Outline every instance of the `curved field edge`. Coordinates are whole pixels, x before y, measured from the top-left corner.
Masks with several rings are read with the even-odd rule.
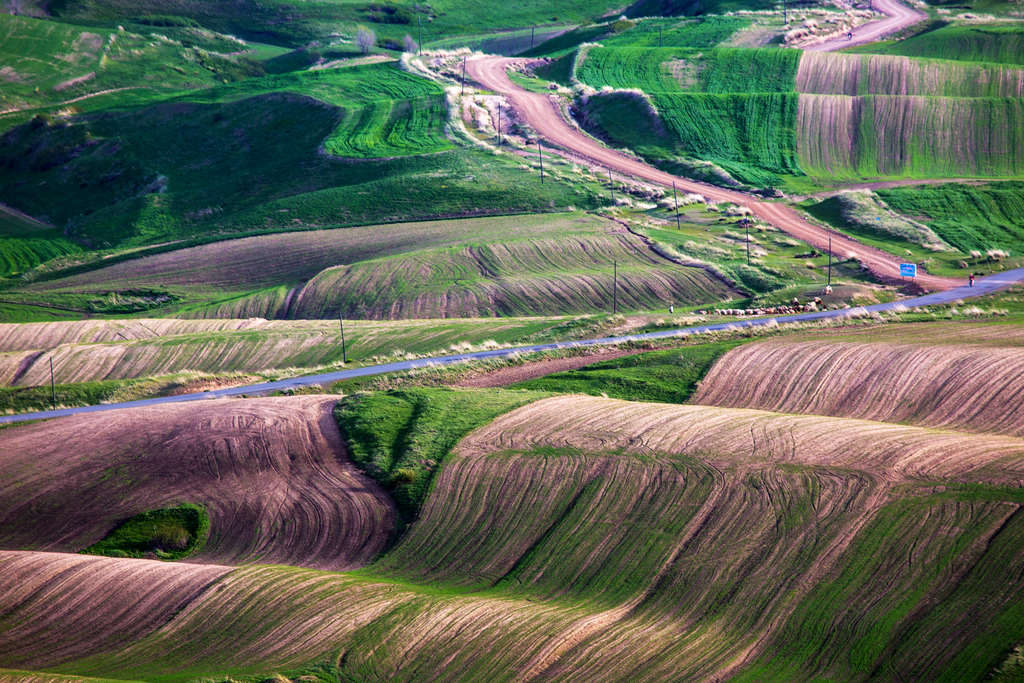
[[[186,501],[203,505],[209,517],[209,534],[201,550],[189,558],[193,562],[231,564],[262,562],[347,570],[368,563],[384,549],[395,527],[395,505],[384,491],[351,464],[331,412],[337,396],[298,396],[294,397],[210,401],[111,411],[98,416],[88,414],[6,430],[3,435],[5,456],[0,466],[0,547],[78,552],[101,540],[126,519],[159,507],[172,507]]]
[[[349,575],[280,567],[251,567],[234,571],[189,605],[172,622],[125,648],[59,664],[60,672],[178,679],[213,675],[268,675],[322,662],[338,675],[413,680],[443,668],[453,679],[564,677],[617,681],[639,671],[644,677],[746,675],[781,680],[818,674],[847,679],[895,669],[901,676],[981,678],[1000,664],[1019,638],[1021,574],[1005,568],[1022,566],[1023,497],[1018,486],[1024,462],[1024,441],[848,420],[811,418],[739,410],[632,403],[606,399],[561,397],[542,400],[510,412],[464,438],[439,475],[419,519],[399,545],[371,568]]]
[[[812,341],[791,342],[782,341],[750,344],[729,351],[710,370],[692,400],[700,404],[846,417],[1024,436],[1024,351],[1017,347],[975,346],[968,343],[943,345]]]

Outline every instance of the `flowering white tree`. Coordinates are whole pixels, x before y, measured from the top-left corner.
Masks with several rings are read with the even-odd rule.
[[[413,40],[409,34],[406,34],[403,39],[403,46],[405,52],[414,53],[418,51],[417,43]]]
[[[364,54],[368,53],[376,44],[376,35],[372,30],[365,27],[360,27],[357,32],[355,39],[355,43]]]

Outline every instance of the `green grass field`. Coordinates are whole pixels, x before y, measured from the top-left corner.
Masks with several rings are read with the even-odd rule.
[[[246,54],[247,45],[239,40],[195,28],[163,29],[141,26],[137,32],[62,23],[0,13],[0,84],[0,132],[31,116],[15,110],[37,110],[44,107],[58,107],[70,102],[78,110],[92,110],[111,105],[135,105],[160,99],[181,91],[203,88],[260,75],[263,68]]]
[[[1024,31],[1018,23],[1008,24],[951,24],[938,26],[934,29],[911,37],[905,40],[862,47],[851,51],[907,56],[1009,64],[1024,64]]]
[[[103,539],[83,550],[85,554],[101,555],[111,557],[152,557],[165,560],[175,560],[182,559],[200,550],[209,531],[209,519],[203,507],[192,504],[183,504],[175,507],[148,511],[124,520]]]
[[[915,188],[898,188],[882,189],[877,192],[894,210],[909,216],[915,216],[930,227],[944,240],[964,253],[1000,249],[1016,256],[1024,255],[1024,224],[1020,221],[1024,211],[1024,182],[1007,182],[983,185],[949,184]]]
[[[56,0],[48,4],[51,11],[63,19],[111,24],[143,20],[147,17],[176,17],[193,20],[208,28],[259,41],[296,46],[339,32],[353,36],[358,25],[372,26],[380,39],[399,40],[406,34],[422,35],[424,44],[462,35],[470,35],[501,29],[517,29],[537,25],[589,22],[620,6],[607,1],[563,0],[555,3],[527,0],[495,12],[488,6],[466,0],[436,0],[427,7],[406,1],[387,3],[391,11],[374,10],[374,4],[361,0],[338,0],[311,2],[296,2],[292,0],[273,0],[259,3],[249,0],[229,6],[215,0],[186,0],[169,5],[159,0]]]
[[[643,353],[597,363],[575,370],[553,374],[519,383],[514,388],[560,393],[578,393],[630,400],[683,403],[687,401],[709,368],[721,355],[741,342],[724,342],[691,346],[669,350]]]
[[[434,475],[443,465],[452,448],[469,431],[485,424],[498,415],[544,396],[541,392],[494,390],[463,390],[417,388],[383,393],[357,394],[342,401],[335,410],[335,417],[348,444],[353,461],[365,472],[379,482],[395,497],[403,524],[407,525],[415,520],[432,484]]]
[[[795,78],[801,55],[797,50],[722,48],[704,50],[637,47],[594,47],[587,50],[584,58],[577,60],[576,75],[579,80],[594,87],[637,88],[656,95],[677,91],[717,93],[789,93],[795,90]]]

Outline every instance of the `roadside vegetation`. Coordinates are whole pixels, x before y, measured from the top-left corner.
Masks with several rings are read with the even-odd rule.
[[[629,400],[683,403],[688,400],[713,363],[726,351],[743,342],[734,341],[688,346],[677,349],[641,353],[612,360],[598,362],[580,369],[552,374],[512,385],[517,388],[558,393],[577,393]]]

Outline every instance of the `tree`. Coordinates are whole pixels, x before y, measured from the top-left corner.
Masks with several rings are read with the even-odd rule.
[[[406,34],[403,39],[403,46],[405,52],[414,53],[418,51],[417,43],[413,40],[409,34]]]
[[[365,27],[360,27],[357,32],[355,39],[356,44],[363,53],[366,54],[376,45],[376,38],[375,34],[372,30]]]

